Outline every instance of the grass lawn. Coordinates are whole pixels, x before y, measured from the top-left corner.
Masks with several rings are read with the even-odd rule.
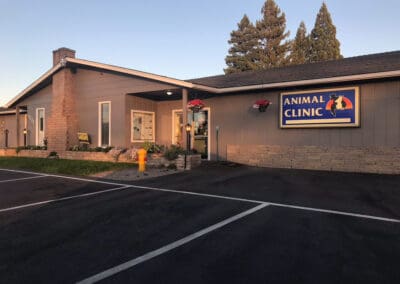
[[[36,158],[14,157],[0,157],[0,168],[26,170],[45,173],[59,174],[76,175],[84,176],[100,172],[130,168],[137,167],[137,164],[119,163],[90,161],[75,160],[55,159]]]

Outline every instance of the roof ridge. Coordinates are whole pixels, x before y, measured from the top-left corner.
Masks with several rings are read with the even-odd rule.
[[[390,51],[386,52],[369,54],[365,55],[360,55],[342,58],[340,59],[335,59],[323,61],[307,63],[299,64],[274,67],[266,69],[254,70],[249,70],[235,73],[225,74],[212,75],[203,77],[193,78],[185,81],[191,82],[197,80],[207,79],[221,77],[225,77],[238,76],[252,73],[256,74],[257,73],[261,73],[267,71],[272,71],[277,70],[297,68],[301,68],[305,66],[318,65],[318,64],[322,65],[328,63],[333,63],[364,59],[367,58],[379,57],[391,55],[396,54],[400,54],[400,49],[395,51]]]

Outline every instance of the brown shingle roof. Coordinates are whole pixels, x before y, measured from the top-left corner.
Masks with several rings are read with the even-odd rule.
[[[189,82],[219,88],[225,88],[245,86],[286,82],[317,79],[373,73],[400,70],[400,51],[346,58],[339,60],[322,62],[292,66],[282,67],[259,71],[250,71],[238,73],[200,78],[189,80]]]

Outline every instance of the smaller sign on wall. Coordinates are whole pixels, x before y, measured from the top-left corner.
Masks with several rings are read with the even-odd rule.
[[[350,87],[348,88],[342,88],[317,90],[298,92],[282,93],[280,99],[280,128],[299,128],[332,127],[360,127],[360,120],[359,87]]]
[[[154,112],[140,111],[136,111],[132,110],[131,115],[132,130],[131,135],[131,142],[154,142],[154,128],[155,124],[154,117]]]

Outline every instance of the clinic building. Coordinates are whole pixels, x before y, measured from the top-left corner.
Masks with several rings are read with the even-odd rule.
[[[91,147],[111,146],[124,148],[139,147],[146,141],[163,145],[179,144],[186,148],[185,124],[192,125],[190,140],[192,147],[202,154],[203,159],[224,160],[264,167],[307,169],[400,174],[400,51],[354,57],[331,61],[187,80],[181,80],[121,67],[75,58],[75,51],[67,48],[61,48],[53,52],[53,67],[14,98],[0,112],[0,147],[5,148],[46,143],[49,151],[63,152],[79,144],[77,132],[89,133]],[[202,102],[200,109],[193,108],[193,102]]]

